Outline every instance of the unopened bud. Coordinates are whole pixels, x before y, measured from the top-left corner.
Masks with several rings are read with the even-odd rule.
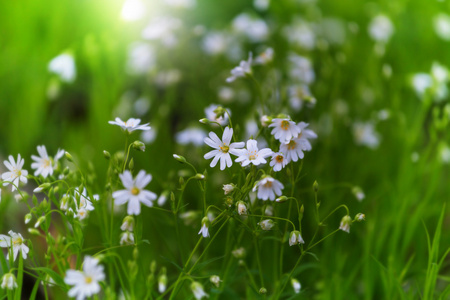
[[[29,213],[25,215],[25,224],[27,224],[31,221],[32,217],[33,216]]]
[[[225,201],[225,204],[229,207],[231,207],[232,206],[234,202],[232,197],[227,197]]]
[[[239,215],[246,215],[247,213],[247,205],[242,201],[238,201],[237,204],[237,211]]]
[[[145,144],[142,142],[138,140],[137,140],[133,142],[133,148],[139,151],[145,152]]]
[[[265,287],[261,287],[259,291],[260,292],[258,293],[262,295],[267,293],[267,289]]]
[[[186,163],[186,159],[182,156],[175,154],[173,154],[174,159],[175,159],[181,163]]]
[[[365,219],[365,214],[359,213],[355,216],[355,220],[359,222],[364,221]]]
[[[207,119],[207,118],[203,118],[199,120],[200,123],[207,124],[211,122]]]
[[[45,217],[44,216],[40,216],[42,217],[38,218],[37,222],[35,223],[34,227],[37,228],[39,227],[41,223],[45,221]]]
[[[134,168],[134,160],[132,157],[128,165],[130,170],[133,170]]]
[[[134,228],[135,221],[133,216],[129,215],[123,219],[123,222],[120,228],[121,228],[122,231],[128,231],[132,232]]]
[[[264,128],[265,127],[269,126],[272,122],[272,117],[266,116],[268,115],[264,115],[260,118],[261,124]]]
[[[40,235],[40,233],[37,229],[33,228],[28,228],[28,232],[33,235]]]
[[[313,189],[316,193],[317,191],[318,193],[319,185],[317,181],[314,181],[313,185]]]
[[[287,197],[283,195],[284,196],[278,197],[275,201],[278,203],[282,203],[287,201],[288,199],[288,197]]]
[[[205,178],[205,176],[203,174],[197,173],[194,178],[198,180],[204,180]]]
[[[226,195],[230,193],[235,189],[235,185],[233,184],[224,184],[223,186],[224,194]]]
[[[348,233],[350,233],[350,227],[352,223],[352,220],[350,216],[347,215],[342,218],[339,229]]]
[[[157,264],[155,260],[153,260],[150,265],[150,269],[151,273],[155,273],[157,266]]]
[[[216,286],[218,288],[220,284],[220,280],[221,281],[219,276],[217,275],[212,275],[210,278],[210,282]]]
[[[103,153],[104,157],[109,160],[111,157],[110,153],[108,151],[104,150]]]
[[[69,152],[65,152],[65,156],[68,161],[73,162],[73,158],[71,154]]]

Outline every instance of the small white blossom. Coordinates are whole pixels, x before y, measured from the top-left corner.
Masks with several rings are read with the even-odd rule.
[[[239,201],[237,204],[237,210],[239,215],[246,215],[247,213],[247,208],[246,204],[242,201]]]
[[[168,279],[166,274],[164,271],[158,278],[158,289],[159,293],[164,293],[167,287],[167,283]]]
[[[24,240],[21,234],[20,233],[16,233],[11,230],[7,233],[11,236],[8,236],[0,234],[0,247],[6,248],[7,247],[12,247],[12,249],[14,257],[14,261],[15,261],[19,252],[21,252],[23,259],[27,259],[27,253],[29,252],[29,248],[24,244]],[[8,252],[7,259],[9,259],[9,250]]]
[[[252,54],[250,51],[248,61],[241,61],[239,65],[231,70],[231,76],[226,79],[226,81],[230,83],[231,82],[235,81],[237,78],[246,77],[246,76],[251,74],[252,72],[251,68],[252,60]]]
[[[149,207],[154,206],[152,201],[157,198],[156,194],[150,191],[144,189],[144,187],[148,185],[152,179],[152,175],[148,174],[143,170],[140,171],[137,176],[133,179],[132,175],[130,171],[126,170],[124,173],[119,175],[123,185],[126,189],[115,191],[112,195],[115,201],[115,205],[120,205],[124,204],[128,202],[127,214],[132,215],[139,215],[141,210],[140,202]]]
[[[16,280],[16,279],[13,273],[6,273],[2,278],[1,288],[3,289],[7,289],[12,290],[18,287]]]
[[[273,48],[269,48],[271,47],[268,48],[258,56],[257,56],[255,60],[255,64],[260,64],[265,65],[271,62],[272,62],[274,56],[274,52]]]
[[[98,259],[89,256],[85,256],[83,264],[83,271],[74,270],[70,269],[66,271],[66,275],[64,280],[66,284],[74,286],[69,290],[68,295],[70,297],[76,297],[77,300],[82,300],[95,294],[99,293],[101,288],[99,282],[105,280],[104,267],[100,265]]]
[[[267,231],[272,229],[275,224],[272,219],[266,219],[262,221],[257,224],[261,227],[262,230],[266,230]]]
[[[257,141],[253,139],[249,139],[247,142],[247,149],[239,149],[235,151],[239,157],[234,161],[242,163],[240,164],[244,167],[251,163],[254,165],[265,164],[267,161],[264,159],[272,154],[274,152],[268,148],[264,148],[259,150],[257,146]]]
[[[135,221],[133,216],[126,216],[123,220],[123,222],[120,228],[121,228],[122,231],[128,231],[132,232],[134,228]]]
[[[204,238],[209,237],[209,226],[210,222],[207,216],[202,219],[202,226],[198,234],[201,234]]]
[[[265,21],[261,19],[255,18],[246,13],[241,13],[233,19],[232,24],[233,30],[237,32],[246,36],[250,41],[257,42],[263,41],[267,38],[269,33],[269,29]]]
[[[134,238],[134,234],[133,233],[129,231],[126,231],[122,233],[121,232],[120,245],[133,245],[135,242]]]
[[[203,140],[206,144],[215,149],[205,154],[203,158],[208,159],[214,158],[213,159],[210,164],[210,168],[215,166],[220,159],[220,170],[224,170],[226,166],[227,167],[232,167],[232,160],[230,154],[237,155],[239,153],[237,148],[242,148],[245,144],[242,142],[230,143],[233,135],[233,129],[226,127],[224,131],[222,137],[221,141],[214,132],[210,132],[208,137]]]
[[[53,73],[59,76],[62,81],[70,83],[74,81],[76,77],[76,67],[74,59],[72,55],[67,53],[59,55],[54,58],[49,62],[48,66],[48,70]]]
[[[299,231],[295,230],[290,233],[289,244],[291,246],[298,244],[303,244],[305,243]]]
[[[352,192],[358,201],[362,201],[365,197],[365,195],[362,189],[358,186],[354,186],[352,189]]]
[[[340,223],[339,229],[345,232],[350,233],[350,227],[352,223],[352,220],[350,216],[347,215],[343,217]]]
[[[207,293],[206,294],[203,288],[203,286],[201,283],[194,281],[193,281],[191,285],[191,289],[194,294],[194,297],[198,300],[202,299],[204,297],[209,297]]]
[[[94,210],[94,207],[90,198],[87,194],[87,191],[85,187],[80,195],[79,189],[75,187],[74,192],[72,198],[75,205],[75,210],[74,212],[72,208],[68,208],[69,204],[69,203],[68,199],[69,195],[65,194],[66,198],[62,197],[60,209],[63,210],[67,210],[74,213],[76,218],[80,220],[82,220],[86,218],[88,214],[88,212]],[[95,195],[94,198],[95,200]]]
[[[232,255],[236,258],[244,258],[246,254],[246,252],[245,248],[241,247],[239,248],[238,248],[232,251]]]
[[[291,280],[291,284],[293,288],[295,293],[297,294],[300,293],[301,285],[299,281],[297,279],[293,278]]]
[[[269,127],[273,127],[271,134],[282,143],[285,143],[289,141],[294,138],[297,138],[298,136],[301,132],[301,128],[294,122],[287,119],[274,118],[269,126]]]
[[[117,125],[121,127],[125,132],[126,130],[129,134],[130,133],[135,130],[144,130],[142,131],[150,130],[151,128],[148,123],[140,125],[139,124],[142,120],[138,119],[131,118],[124,122],[120,118],[116,117],[115,121],[109,121],[108,123],[113,125]]]
[[[270,166],[273,167],[273,171],[277,172],[284,168],[287,165],[288,161],[285,157],[283,153],[279,152],[275,152],[277,153],[272,154],[272,158],[270,162]]]
[[[278,196],[282,195],[282,189],[284,189],[284,185],[279,181],[270,176],[266,176],[255,184],[253,191],[254,191],[258,190],[257,195],[258,199],[266,200],[271,199],[269,200],[274,201],[276,197],[276,195]]]
[[[219,115],[216,113],[217,109],[221,106],[214,104],[212,104],[207,107],[206,107],[204,111],[207,119],[212,122],[216,122],[220,124],[221,126],[225,126],[228,122],[228,117],[229,119],[228,113],[224,113]]]
[[[26,184],[27,183],[27,179],[28,171],[23,169],[22,170],[24,163],[24,159],[20,158],[22,157],[18,153],[17,164],[12,155],[9,156],[9,161],[4,160],[4,165],[8,168],[9,172],[6,172],[2,174],[2,180],[7,181],[2,184],[6,186],[12,183],[12,191],[14,191],[18,188],[19,184],[20,181]]]
[[[210,278],[210,282],[216,286],[218,288],[220,284],[221,281],[219,276],[217,275],[212,275]]]
[[[53,175],[53,171],[56,169],[58,160],[64,155],[65,151],[63,150],[58,150],[57,154],[55,155],[54,159],[48,156],[46,148],[43,144],[42,146],[37,146],[37,150],[39,154],[39,156],[32,155],[31,157],[35,161],[31,164],[31,168],[36,170],[33,175],[37,176],[42,175],[45,179],[49,175]]]
[[[235,187],[234,184],[224,184],[223,186],[224,194],[226,195],[230,193],[234,190]]]
[[[377,149],[380,143],[380,138],[379,134],[375,131],[374,124],[370,122],[363,123],[361,122],[355,122],[353,125],[353,131],[354,137],[356,144],[365,146],[371,149]]]
[[[373,40],[378,42],[387,43],[392,35],[394,31],[394,27],[391,21],[387,16],[383,15],[379,15],[375,17],[374,17],[370,23],[368,28],[369,34]]]
[[[450,16],[444,13],[438,13],[433,19],[433,21],[434,29],[437,35],[442,39],[446,41],[450,41]]]

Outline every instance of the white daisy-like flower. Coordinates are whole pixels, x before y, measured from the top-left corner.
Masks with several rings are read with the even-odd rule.
[[[16,233],[11,230],[7,233],[11,236],[1,235],[0,236],[0,247],[6,248],[7,247],[12,247],[12,249],[14,257],[14,261],[15,261],[19,252],[23,253],[22,254],[23,259],[27,259],[27,253],[29,252],[29,248],[24,244],[24,240],[21,234],[20,233]],[[8,252],[7,259],[9,259],[9,250]]]
[[[202,219],[202,226],[198,234],[201,234],[204,238],[209,237],[209,228],[210,222],[207,216]]]
[[[40,156],[31,155],[32,159],[36,162],[31,163],[31,168],[36,170],[33,175],[37,176],[42,175],[45,179],[49,175],[53,175],[53,171],[57,168],[57,161],[64,155],[65,151],[59,149],[53,160],[48,156],[46,148],[43,144],[42,146],[37,146],[37,150]]]
[[[151,128],[148,123],[140,125],[139,124],[142,120],[138,119],[131,118],[124,122],[119,117],[115,118],[115,121],[109,121],[108,123],[113,125],[117,125],[121,127],[125,132],[126,130],[129,134],[130,133],[135,130],[144,130],[142,131],[150,130]]]
[[[209,295],[205,292],[202,284],[196,281],[193,281],[191,285],[191,289],[194,294],[194,297],[198,300],[202,299],[204,297],[209,297]]]
[[[70,297],[76,297],[77,300],[82,300],[95,294],[99,293],[101,288],[99,282],[105,280],[104,267],[101,265],[99,265],[99,260],[95,258],[89,256],[85,256],[83,264],[83,271],[73,270],[71,269],[67,270],[66,275],[64,280],[66,284],[74,286],[69,290],[68,295]]]
[[[239,65],[231,70],[231,76],[226,79],[226,81],[230,83],[231,82],[235,81],[237,78],[244,77],[251,74],[252,72],[251,68],[252,60],[252,54],[250,51],[248,61],[241,61]]]
[[[299,231],[295,230],[290,233],[289,244],[291,246],[298,244],[303,244],[305,243]]]
[[[254,165],[265,164],[267,161],[264,159],[272,154],[274,152],[269,148],[264,148],[259,150],[257,146],[257,141],[253,139],[249,139],[247,142],[247,149],[238,149],[237,154],[239,157],[234,161],[242,163],[240,164],[244,167],[251,163]]]
[[[259,199],[266,200],[270,199],[271,201],[275,201],[276,196],[281,196],[282,194],[282,189],[284,189],[284,185],[279,181],[270,176],[267,176],[257,182],[253,188],[253,192],[254,191],[258,190],[257,194],[257,198]]]
[[[272,158],[269,164],[270,164],[271,167],[273,167],[273,171],[277,172],[284,168],[287,165],[288,161],[285,157],[283,153],[279,152],[275,152],[277,153],[272,154]]]
[[[304,155],[303,151],[310,151],[312,148],[311,144],[308,139],[312,139],[317,138],[317,135],[311,130],[305,128],[309,125],[301,121],[298,125],[302,131],[297,138],[292,139],[289,141],[280,145],[280,152],[285,153],[287,161],[290,162],[291,160],[295,162],[299,159],[303,159]]]
[[[275,118],[274,118],[269,126],[270,127],[274,127],[271,132],[272,135],[282,143],[285,143],[289,141],[294,138],[297,138],[298,136],[301,132],[301,128],[294,122],[287,119]]]
[[[216,113],[216,111],[220,106],[216,104],[212,104],[207,107],[204,110],[206,117],[209,121],[216,122],[222,126],[224,126],[228,124],[228,120],[229,118],[228,113],[224,113],[219,115]],[[231,114],[229,110],[227,111]]]
[[[6,181],[8,181],[3,183],[4,187],[10,184],[11,183],[13,183],[12,187],[12,191],[15,191],[19,185],[20,181],[26,184],[27,183],[27,179],[28,171],[23,169],[22,170],[24,163],[24,159],[22,159],[20,154],[18,154],[17,162],[17,164],[12,155],[8,156],[9,161],[4,160],[4,165],[8,168],[9,172],[6,172],[2,174],[2,180]]]
[[[214,158],[213,159],[210,164],[210,167],[215,167],[220,158],[220,170],[224,170],[226,166],[227,167],[232,167],[232,161],[230,153],[234,155],[238,155],[238,150],[240,150],[236,148],[241,148],[245,145],[244,142],[236,142],[230,144],[233,134],[233,129],[226,127],[224,131],[222,137],[221,141],[214,132],[210,132],[208,137],[203,140],[206,144],[215,149],[205,154],[203,158],[208,159]]]
[[[119,175],[122,181],[123,185],[126,189],[123,190],[115,191],[112,195],[115,201],[115,205],[121,205],[128,202],[128,206],[127,211],[128,215],[139,215],[141,210],[140,202],[149,207],[154,206],[152,201],[158,198],[156,194],[150,191],[144,189],[144,187],[148,185],[152,179],[152,175],[148,174],[143,170],[140,171],[134,180],[130,171],[126,170],[124,173]]]

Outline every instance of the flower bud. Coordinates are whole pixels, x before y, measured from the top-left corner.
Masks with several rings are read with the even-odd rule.
[[[175,154],[173,154],[174,159],[175,159],[181,163],[186,163],[186,159],[182,156]]]
[[[204,217],[201,222],[202,226],[198,234],[202,234],[202,235],[204,238],[209,237],[209,230],[210,222],[208,218],[209,217]]]
[[[153,260],[150,265],[150,269],[151,273],[155,273],[157,266],[157,264],[155,260]]]
[[[66,211],[68,209],[69,203],[69,197],[66,195],[64,195],[61,200],[60,205],[60,209],[64,211]]]
[[[49,183],[44,183],[43,184],[39,185],[40,186],[36,188],[32,191],[35,193],[38,193],[44,190],[49,188],[52,185]]]
[[[275,224],[272,219],[266,219],[262,221],[257,224],[261,227],[262,230],[266,230],[267,231],[272,229]]]
[[[282,203],[287,201],[288,199],[288,197],[287,197],[283,195],[283,196],[278,197],[275,201],[278,203]]]
[[[203,118],[199,120],[200,123],[207,124],[211,122],[207,119],[207,118]]]
[[[245,248],[241,247],[239,248],[238,248],[232,251],[232,255],[239,259],[242,258],[244,258],[246,254],[246,252]]]
[[[295,278],[291,278],[291,284],[293,288],[295,293],[298,294],[300,292],[301,286],[300,282],[296,279]]]
[[[224,194],[226,195],[230,193],[235,189],[235,185],[233,184],[224,184],[223,186]]]
[[[263,295],[267,293],[267,289],[265,287],[261,287],[259,291],[259,294]]]
[[[298,244],[303,244],[305,243],[302,237],[300,232],[296,230],[295,230],[290,233],[289,244],[291,246]]]
[[[6,273],[2,278],[1,288],[3,289],[7,289],[12,290],[18,287],[16,280],[16,278],[13,273]]]
[[[193,281],[190,287],[192,291],[193,292],[196,299],[200,299],[206,296],[207,298],[208,296],[208,294],[206,294],[203,288],[203,285],[200,283],[196,281]]]
[[[229,207],[230,207],[232,206],[234,202],[232,197],[227,197],[225,200],[225,204]]]
[[[237,211],[239,215],[247,215],[247,205],[242,201],[238,201],[237,204]]]
[[[272,122],[272,117],[266,116],[268,115],[264,115],[260,118],[261,124],[264,128],[265,127],[269,126]]]
[[[132,232],[134,228],[135,221],[133,216],[129,215],[123,219],[123,222],[120,228],[121,228],[122,231],[128,231]]]
[[[163,267],[160,272],[159,276],[158,277],[158,289],[159,293],[164,293],[166,289],[168,280],[166,273],[166,269],[167,268]]]
[[[65,156],[68,161],[73,162],[73,158],[69,152],[65,152]]]
[[[105,150],[103,152],[104,157],[108,160],[112,157],[111,156],[109,152]]]
[[[194,176],[195,179],[200,180],[204,180],[205,178],[206,177],[202,174],[198,173]]]
[[[145,144],[142,142],[138,140],[137,140],[133,142],[133,148],[139,151],[145,152]]]
[[[130,170],[133,170],[134,168],[134,160],[132,157],[131,160],[129,162],[128,166]]]
[[[347,215],[342,218],[339,229],[348,233],[350,233],[350,227],[352,223],[352,220],[350,216]]]
[[[126,231],[121,234],[120,243],[122,245],[133,245],[134,243],[134,234],[132,232]]]
[[[35,223],[34,227],[37,228],[39,227],[41,223],[45,221],[45,217],[44,216],[40,216],[42,217],[38,218],[37,222]]]
[[[29,213],[25,215],[25,224],[27,224],[31,221],[32,217],[33,216]]]
[[[365,195],[362,189],[358,186],[354,186],[352,189],[352,193],[353,193],[357,200],[361,202],[365,197]]]
[[[40,233],[37,229],[33,228],[28,228],[28,232],[33,235],[40,235]]]
[[[221,281],[219,276],[217,275],[212,275],[210,278],[210,282],[216,286],[218,288],[220,284],[220,280]]]
[[[364,221],[365,219],[365,214],[359,213],[355,216],[355,220],[359,222]]]
[[[318,193],[319,185],[317,181],[314,181],[313,185],[313,189],[316,193],[317,191]]]
[[[226,112],[226,111],[222,106],[218,106],[217,108],[212,111],[216,114],[215,119],[223,118]]]

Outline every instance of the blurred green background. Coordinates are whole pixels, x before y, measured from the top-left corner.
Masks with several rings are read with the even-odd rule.
[[[417,96],[411,84],[413,73],[429,73],[433,62],[450,67],[449,42],[436,35],[432,20],[439,14],[450,11],[449,1],[287,1],[272,1],[267,9],[257,9],[252,1],[217,1],[198,0],[193,7],[174,6],[162,1],[148,1],[145,15],[139,20],[128,22],[121,17],[124,1],[0,1],[0,121],[0,154],[2,158],[19,153],[25,158],[27,169],[37,145],[45,144],[51,156],[60,148],[70,152],[86,170],[92,161],[97,177],[92,189],[97,192],[104,185],[107,163],[102,154],[103,149],[113,152],[123,149],[124,139],[118,128],[107,123],[117,117],[138,117],[152,126],[156,135],[144,153],[134,154],[135,165],[153,174],[151,189],[159,194],[164,190],[175,190],[179,165],[172,157],[172,152],[183,155],[201,170],[216,173],[202,157],[207,147],[176,144],[175,133],[197,123],[204,115],[204,108],[213,103],[221,103],[232,111],[233,122],[243,140],[246,119],[257,120],[255,95],[249,84],[242,80],[229,85],[224,82],[230,70],[251,51],[257,56],[268,45],[276,51],[273,66],[281,75],[274,76],[262,66],[254,67],[254,74],[268,92],[272,114],[287,113],[295,120],[309,122],[320,137],[304,160],[305,177],[299,188],[308,192],[315,179],[319,182],[322,210],[327,211],[342,202],[348,205],[353,213],[366,213],[366,222],[353,227],[350,235],[339,233],[314,250],[320,260],[307,259],[296,274],[304,289],[298,299],[418,299],[424,290],[429,262],[425,227],[432,234],[445,203],[450,199],[448,146],[449,96],[435,101],[430,90],[422,97]],[[229,57],[225,54],[209,55],[201,49],[205,32],[225,30],[232,36],[231,21],[243,12],[265,21],[270,31],[270,36],[260,42],[239,38],[240,56]],[[311,59],[316,79],[310,88],[318,103],[312,108],[305,107],[297,112],[288,109],[284,87],[289,67],[288,55],[293,51]],[[160,37],[147,41],[140,35],[147,24],[164,15],[183,20],[175,29],[176,46],[166,46]],[[319,42],[313,49],[298,48],[288,42],[283,29],[297,18],[310,22]],[[380,13],[389,16],[395,31],[385,46],[385,55],[377,55],[367,29],[372,18]],[[155,62],[148,71],[133,74],[128,67],[130,45],[136,41],[151,43]],[[71,53],[77,66],[74,82],[64,82],[48,70],[49,61],[62,53]],[[356,144],[353,132],[355,122],[372,121],[379,135],[380,145],[374,149]],[[450,278],[448,260],[445,260],[433,297],[443,297]],[[447,209],[439,254],[443,254],[450,245],[449,219]],[[344,38],[336,44],[331,41],[340,33],[321,25],[330,18],[343,26]],[[147,237],[155,244],[147,255],[157,259],[165,246],[157,242],[164,232]],[[212,203],[221,203],[221,184],[209,186],[208,195]],[[217,92],[224,86],[237,91],[231,102],[221,100]],[[350,191],[352,185],[360,186],[367,197],[359,203]],[[312,222],[306,205],[304,239],[311,238],[308,224]],[[187,245],[196,240],[196,230],[188,228],[185,233]],[[165,218],[154,212],[145,212],[154,219],[147,230]],[[157,75],[175,69],[174,83]],[[137,99],[151,108],[147,111],[134,108]],[[295,262],[296,252],[289,248],[288,258]],[[338,227],[340,217],[336,216],[329,226]],[[388,113],[388,119],[378,118],[380,110]],[[311,201],[312,193],[304,192],[304,201]],[[190,197],[195,197],[196,190],[189,190]],[[222,297],[234,297],[231,290]],[[172,26],[161,23],[159,29]]]

